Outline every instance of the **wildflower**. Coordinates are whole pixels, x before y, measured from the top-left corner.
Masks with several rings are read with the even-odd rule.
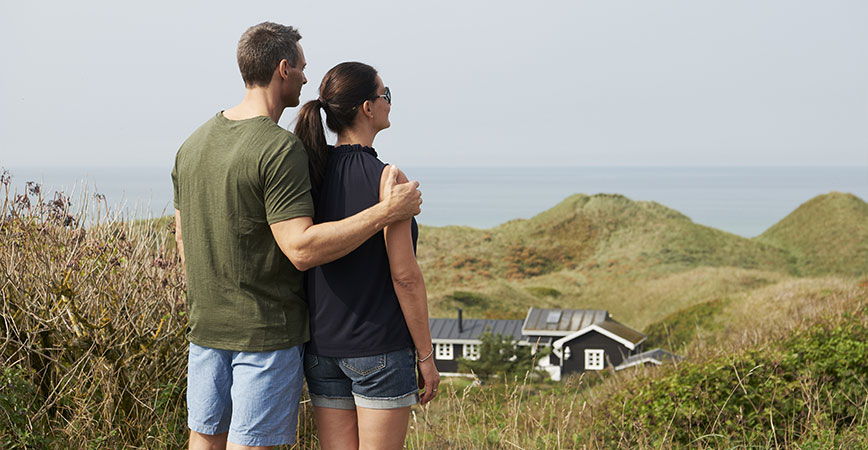
[[[11,178],[12,178],[11,174],[8,170],[4,168],[0,174],[0,184],[4,184],[3,185],[8,187],[8,186],[11,182]]]
[[[41,184],[38,183],[34,181],[29,181],[27,182],[26,183],[26,189],[29,195],[39,195],[41,191]]]

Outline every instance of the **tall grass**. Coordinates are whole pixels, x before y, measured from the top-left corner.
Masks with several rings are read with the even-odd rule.
[[[38,184],[28,183],[25,193],[12,192],[9,172],[2,173],[2,213],[0,217],[0,351],[3,389],[0,399],[0,448],[179,448],[186,445],[187,436],[185,403],[187,343],[184,334],[187,323],[184,278],[174,246],[172,219],[135,221],[122,211],[109,209],[101,197],[80,194],[75,205],[61,192],[47,197]],[[301,442],[310,442],[312,422],[308,408],[304,408],[300,432]]]

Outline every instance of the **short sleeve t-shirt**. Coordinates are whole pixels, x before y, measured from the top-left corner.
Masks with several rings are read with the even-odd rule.
[[[181,213],[181,227],[186,263],[189,316],[188,339],[195,344],[211,348],[242,351],[265,351],[287,348],[303,343],[309,339],[308,314],[302,273],[295,268],[278,247],[270,228],[270,224],[298,217],[313,217],[314,210],[311,196],[306,152],[297,138],[265,116],[236,121],[227,119],[220,112],[191,135],[178,151],[172,175],[174,190],[174,205]]]

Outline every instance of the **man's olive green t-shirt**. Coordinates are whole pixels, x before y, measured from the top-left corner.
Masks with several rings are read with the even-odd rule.
[[[267,351],[291,347],[309,340],[308,313],[302,273],[295,268],[279,248],[271,232],[270,224],[298,217],[312,217],[314,212],[310,189],[307,156],[302,144],[295,136],[265,116],[236,121],[227,119],[220,112],[191,135],[178,151],[172,175],[174,187],[174,205],[181,213],[181,227],[186,263],[187,295],[189,310],[188,340],[200,346],[237,351]]]

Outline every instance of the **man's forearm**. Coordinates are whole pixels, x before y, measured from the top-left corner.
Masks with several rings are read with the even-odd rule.
[[[345,219],[313,225],[302,225],[302,229],[294,228],[292,224],[284,227],[280,224],[272,225],[276,235],[286,236],[286,241],[279,238],[278,243],[282,241],[291,243],[282,248],[293,264],[300,270],[304,270],[336,260],[348,254],[386,226],[393,219],[387,206],[381,202],[371,207]]]

